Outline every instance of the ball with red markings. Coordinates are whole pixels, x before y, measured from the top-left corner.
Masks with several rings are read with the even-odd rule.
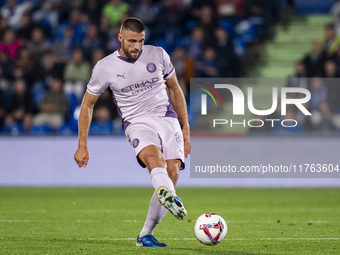
[[[198,218],[195,223],[194,230],[195,235],[199,242],[206,245],[215,245],[221,242],[225,237],[227,233],[227,225],[224,219],[219,215],[215,213],[205,213],[198,217]]]

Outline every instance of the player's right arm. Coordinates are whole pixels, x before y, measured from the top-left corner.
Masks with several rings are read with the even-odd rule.
[[[100,96],[93,95],[87,92],[86,92],[83,99],[81,106],[80,114],[78,122],[78,133],[79,139],[78,144],[78,148],[74,155],[74,159],[76,163],[77,163],[79,167],[86,167],[87,164],[89,159],[89,152],[87,146],[87,139],[90,125],[92,118],[93,112],[93,108],[95,104],[99,97]]]

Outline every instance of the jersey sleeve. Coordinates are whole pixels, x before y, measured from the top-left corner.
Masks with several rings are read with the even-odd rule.
[[[163,49],[162,48],[163,60],[163,75],[164,79],[168,79],[172,77],[172,76],[175,72],[175,69],[171,62],[170,58],[166,51]]]
[[[97,63],[93,69],[92,71],[92,75],[89,82],[87,86],[87,92],[91,94],[96,96],[100,96],[108,87],[108,84],[105,78],[105,74],[104,74],[102,69],[99,63]]]

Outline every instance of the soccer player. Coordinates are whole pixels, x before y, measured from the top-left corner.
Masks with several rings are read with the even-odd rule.
[[[132,147],[139,163],[143,167],[147,167],[151,176],[151,181],[155,191],[151,199],[147,216],[144,226],[137,238],[136,246],[161,247],[168,247],[163,243],[159,243],[153,235],[154,228],[161,222],[168,210],[178,219],[184,219],[187,213],[182,202],[176,195],[175,189],[180,169],[184,169],[184,159],[190,152],[189,126],[185,100],[177,79],[174,68],[167,53],[160,47],[144,45],[145,35],[145,30],[141,21],[136,18],[128,18],[122,24],[118,38],[121,43],[121,48],[98,62],[94,68],[83,99],[79,119],[79,143],[74,158],[79,167],[86,167],[89,159],[89,152],[87,146],[87,138],[94,105],[101,93],[108,89],[112,96],[122,120],[126,136]]]

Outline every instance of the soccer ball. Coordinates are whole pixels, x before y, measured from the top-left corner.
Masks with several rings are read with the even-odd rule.
[[[195,235],[199,242],[206,245],[215,245],[221,242],[225,237],[227,233],[227,225],[224,219],[219,215],[215,213],[205,213],[198,217],[198,218],[195,223],[194,230]]]

